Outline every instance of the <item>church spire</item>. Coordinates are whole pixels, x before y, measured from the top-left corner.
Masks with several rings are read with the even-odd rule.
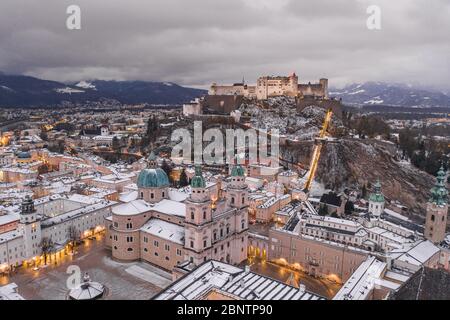
[[[440,206],[447,204],[448,198],[448,191],[445,184],[446,173],[442,165],[441,167],[437,174],[436,182],[432,189],[429,191],[431,191],[431,195],[430,202]]]

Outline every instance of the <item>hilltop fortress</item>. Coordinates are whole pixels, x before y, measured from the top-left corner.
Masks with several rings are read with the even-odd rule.
[[[256,85],[247,85],[244,81],[230,85],[218,85],[214,82],[211,86],[208,93],[210,95],[237,95],[252,99],[263,100],[273,97],[281,96],[298,97],[311,97],[328,99],[328,79],[323,78],[319,80],[319,83],[311,84],[312,83],[302,84],[298,84],[298,76],[294,73],[288,76],[264,76],[257,79]]]
[[[245,99],[260,101],[266,100],[270,98],[283,96],[295,98],[297,108],[300,112],[305,108],[313,105],[322,108],[327,109],[331,108],[336,116],[340,118],[342,110],[340,101],[329,97],[328,90],[328,79],[322,77],[318,83],[299,83],[299,77],[294,73],[288,76],[262,76],[257,79],[256,85],[249,85],[245,83],[244,79],[239,83],[235,83],[231,85],[221,85],[214,83],[211,85],[207,95],[189,103],[183,104],[183,114],[186,116],[195,116],[212,114],[229,115],[241,105]]]

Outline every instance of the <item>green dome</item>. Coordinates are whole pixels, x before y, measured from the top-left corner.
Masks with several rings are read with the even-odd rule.
[[[446,174],[443,169],[443,167],[441,167],[438,173],[437,177],[437,181],[435,185],[431,190],[431,195],[430,202],[431,202],[437,205],[444,205],[447,203],[448,197],[448,190],[446,189],[445,182],[445,178]]]
[[[379,181],[379,180],[375,183],[374,188],[374,192],[369,195],[369,201],[375,202],[379,202],[381,203],[385,201],[385,200],[384,196],[381,191],[381,185]]]
[[[194,188],[205,188],[206,186],[206,184],[201,171],[201,167],[197,165],[195,168],[195,176],[192,178],[191,183],[191,187]]]
[[[18,153],[17,157],[20,159],[26,159],[31,158],[31,156],[29,152],[25,151],[22,151]]]
[[[142,170],[139,175],[137,181],[137,186],[140,188],[152,188],[165,187],[169,186],[169,180],[167,174],[160,168],[149,168]]]
[[[231,173],[231,176],[238,176],[243,177],[245,175],[245,171],[243,167],[240,165],[237,165],[233,166]]]

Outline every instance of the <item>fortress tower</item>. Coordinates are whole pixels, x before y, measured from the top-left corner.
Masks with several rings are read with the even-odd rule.
[[[431,197],[427,205],[427,210],[425,226],[424,236],[429,240],[434,243],[439,243],[443,241],[445,237],[446,226],[447,222],[448,204],[448,190],[446,189],[445,182],[446,174],[441,166],[437,176],[437,180],[435,186],[431,190]]]

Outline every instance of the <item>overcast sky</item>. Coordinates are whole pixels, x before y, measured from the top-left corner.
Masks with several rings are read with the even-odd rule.
[[[208,0],[0,0],[0,70],[4,72],[27,74],[60,81],[77,81],[83,79],[99,79],[171,81],[184,85],[206,86],[212,82],[227,83],[240,81],[244,75],[247,82],[253,83],[259,75],[283,75],[296,71],[301,81],[315,81],[321,77],[329,77],[331,86],[341,86],[347,83],[375,80],[392,82],[415,83],[450,90],[450,0]],[[81,7],[81,30],[70,31],[66,27],[66,7],[75,3]],[[381,7],[381,31],[371,31],[366,28],[367,8],[371,3]]]

